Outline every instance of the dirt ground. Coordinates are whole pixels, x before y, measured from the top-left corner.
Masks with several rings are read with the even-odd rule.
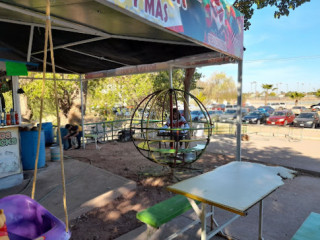
[[[108,142],[110,143],[100,144],[101,150],[96,150],[94,144],[87,145],[86,149],[72,150],[65,151],[65,158],[71,157],[78,160],[83,161],[116,174],[132,180],[137,183],[137,188],[129,194],[118,198],[103,207],[94,209],[78,218],[70,221],[70,226],[72,233],[72,239],[83,240],[110,239],[114,239],[142,225],[142,223],[136,219],[136,213],[165,199],[169,198],[171,194],[165,187],[179,180],[211,170],[217,166],[223,165],[230,161],[234,160],[233,157],[226,156],[209,153],[204,153],[199,160],[192,164],[192,168],[200,170],[201,171],[189,170],[176,170],[175,173],[176,178],[169,174],[170,170],[154,163],[143,157],[136,149],[132,142],[121,143],[119,142]]]

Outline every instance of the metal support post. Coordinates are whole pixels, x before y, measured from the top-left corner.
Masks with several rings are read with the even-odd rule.
[[[259,238],[257,239],[261,240],[264,240],[263,236],[262,238],[263,226],[263,200],[260,201],[259,210]]]
[[[239,60],[238,65],[238,75],[237,94],[237,119],[236,123],[237,125],[237,131],[236,141],[237,145],[236,146],[236,161],[241,161],[241,132],[242,114],[242,75],[243,61],[241,60]]]
[[[201,205],[201,218],[200,216],[201,224],[201,240],[205,240],[207,239],[206,228],[207,223],[206,220],[206,205],[207,204],[203,203]]]
[[[83,76],[79,75],[80,83],[80,88],[81,92],[80,90],[81,102],[81,119],[82,133],[83,147],[85,150],[84,132],[84,117],[83,102],[83,86],[82,77]]]

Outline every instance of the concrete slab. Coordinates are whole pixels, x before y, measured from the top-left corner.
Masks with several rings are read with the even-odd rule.
[[[285,180],[285,184],[269,196],[264,201],[264,216],[263,235],[265,240],[271,240],[275,239],[288,240],[292,237],[308,215],[312,212],[320,213],[320,206],[319,202],[320,196],[320,178],[309,176],[299,176],[291,180]],[[255,240],[258,238],[259,210],[259,206],[257,205],[248,211],[248,216],[239,218],[225,229],[225,233],[233,239]],[[153,236],[152,240],[160,240],[165,238],[192,221],[195,217],[194,212],[190,211],[189,212],[162,226]],[[116,239],[117,240],[142,240],[147,239],[147,233],[145,225]],[[200,225],[198,225],[183,234],[182,236],[175,238],[178,239],[189,240],[200,239],[200,235],[199,231]],[[218,223],[223,224],[233,214],[217,208],[215,210],[215,216]],[[211,238],[215,240],[225,239],[218,236]]]
[[[109,172],[86,163],[71,159],[65,159],[65,172],[67,199],[68,214],[70,220],[75,218],[95,207],[101,207],[121,195],[127,193],[131,190],[136,188],[136,184],[135,182]],[[46,208],[54,215],[64,221],[64,213],[62,199],[62,184],[60,162],[47,162],[47,167],[43,168],[38,171],[35,199],[38,202]],[[0,198],[8,195],[17,194],[23,194],[31,196],[33,178],[25,180],[21,184],[12,188],[0,191]]]

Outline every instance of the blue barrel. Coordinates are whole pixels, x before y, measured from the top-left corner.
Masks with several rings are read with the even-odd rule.
[[[20,132],[21,144],[21,159],[23,167],[23,170],[34,170],[35,168],[35,163],[37,150],[38,132],[39,131],[22,131]],[[40,142],[39,157],[38,164],[38,168],[44,167],[45,165],[45,136],[44,131],[41,131]]]
[[[64,150],[68,149],[69,148],[69,144],[67,139],[64,139],[62,138],[68,134],[68,129],[67,129],[63,127],[61,127],[60,130],[62,141],[63,146]],[[58,136],[58,131],[57,133],[57,138]],[[57,143],[58,145],[58,141],[57,139]]]
[[[52,122],[44,122],[46,123],[42,123],[42,130],[44,131],[45,135],[45,144],[47,145],[51,145],[54,141],[54,137],[53,126]],[[39,128],[39,123],[38,126]]]

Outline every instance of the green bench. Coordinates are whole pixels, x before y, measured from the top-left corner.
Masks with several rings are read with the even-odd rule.
[[[303,223],[292,238],[291,240],[319,240],[320,238],[320,214],[312,212],[308,217]]]
[[[147,233],[147,240],[154,233],[156,229],[160,228],[160,226],[170,221],[186,212],[192,208],[192,207],[189,201],[185,196],[179,195],[175,195],[174,197],[170,198],[137,213],[136,217],[142,222],[146,224],[148,228]],[[192,227],[200,222],[199,218],[190,223],[179,231],[173,234],[166,238],[166,240],[170,240],[175,238]],[[199,201],[195,201],[196,205],[200,203]]]
[[[141,221],[152,227],[157,228],[158,228],[163,224],[168,222],[178,216],[184,213],[192,208],[189,201],[188,200],[185,196],[181,195],[175,195],[174,197],[170,198],[137,213],[136,217]]]

